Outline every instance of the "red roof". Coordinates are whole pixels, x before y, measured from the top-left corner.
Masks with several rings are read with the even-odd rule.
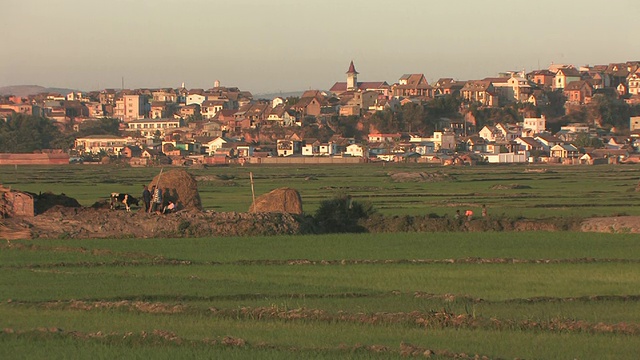
[[[347,72],[347,74],[353,73],[358,74],[358,73],[355,68],[353,61],[351,61],[350,64],[349,68]]]

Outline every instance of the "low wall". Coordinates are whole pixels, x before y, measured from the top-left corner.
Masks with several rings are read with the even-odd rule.
[[[356,164],[365,162],[365,159],[358,157],[345,157],[341,158],[333,157],[310,157],[276,157],[254,158],[249,158],[249,163],[252,164]]]
[[[33,154],[11,153],[0,154],[0,165],[69,165],[69,154]]]

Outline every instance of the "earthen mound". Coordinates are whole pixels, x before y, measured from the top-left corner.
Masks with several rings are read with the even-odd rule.
[[[35,200],[34,205],[36,214],[41,214],[56,206],[75,208],[81,207],[81,205],[76,199],[66,196],[64,193],[60,194],[54,194],[50,192],[38,194],[32,194]]]
[[[498,185],[491,186],[491,188],[489,189],[496,190],[501,190],[520,189],[531,189],[531,187],[527,185],[513,184],[496,184]]]
[[[302,214],[302,203],[300,195],[297,190],[290,188],[279,188],[272,191],[257,198],[254,204],[253,203],[248,211],[254,213],[265,212],[285,213],[296,214]]]
[[[149,190],[153,184],[162,188],[163,196],[163,200],[165,204],[169,201],[173,201],[177,206],[178,210],[184,209],[197,210],[203,210],[202,205],[197,186],[197,182],[193,176],[184,170],[178,169],[161,173],[154,178],[149,185]]]
[[[428,173],[426,172],[399,172],[397,173],[390,173],[389,175],[394,182],[435,182],[451,180],[453,178],[448,175],[441,172]]]

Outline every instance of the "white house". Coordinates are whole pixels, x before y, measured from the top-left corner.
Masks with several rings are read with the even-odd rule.
[[[299,140],[287,139],[280,139],[276,141],[277,155],[280,156],[290,156],[296,154],[301,154],[301,143]]]
[[[524,118],[523,127],[523,132],[527,132],[530,136],[536,134],[546,131],[546,119],[544,115],[539,118]]]
[[[180,127],[184,124],[181,119],[165,118],[163,119],[146,119],[134,120],[127,123],[127,131],[139,131],[142,136],[149,137],[154,135],[159,131],[160,136],[164,136],[168,129],[175,129]]]
[[[206,98],[203,94],[197,93],[191,93],[187,95],[186,100],[186,104],[184,105],[189,105],[193,104],[202,105],[202,104],[206,99]]]
[[[358,144],[351,144],[346,147],[345,155],[348,155],[356,157],[367,157],[368,155],[368,150],[365,146]]]
[[[436,150],[448,149],[451,150],[455,149],[456,145],[455,133],[448,131],[435,131],[433,134],[433,138],[432,140],[435,146]]]
[[[210,155],[214,155],[218,149],[223,148],[225,144],[226,144],[230,143],[235,141],[234,140],[224,137],[218,137],[202,145],[207,149],[206,153]]]
[[[495,126],[493,126],[485,125],[478,133],[479,137],[480,137],[488,141],[496,141],[496,139],[499,135],[497,134],[501,134],[499,130],[497,130]]]
[[[500,153],[496,154],[483,154],[488,163],[526,163],[528,159],[527,155],[523,154],[509,153]]]
[[[91,135],[81,138],[77,138],[74,142],[75,149],[84,153],[98,153],[101,151],[111,154],[119,154],[124,147],[128,145],[135,145],[135,140],[131,138],[123,138],[118,136],[108,135]]]
[[[416,144],[414,148],[416,153],[423,155],[431,154],[435,153],[436,149],[436,144],[432,141],[423,141],[418,144]]]
[[[555,158],[559,158],[563,159],[570,158],[575,158],[580,156],[579,151],[576,147],[571,144],[560,144],[553,146],[550,150],[550,157]]]

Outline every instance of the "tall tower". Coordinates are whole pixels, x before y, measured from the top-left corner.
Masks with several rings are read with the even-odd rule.
[[[348,71],[346,72],[347,76],[347,91],[353,91],[358,89],[357,76],[358,73],[355,68],[353,61],[351,61]]]

